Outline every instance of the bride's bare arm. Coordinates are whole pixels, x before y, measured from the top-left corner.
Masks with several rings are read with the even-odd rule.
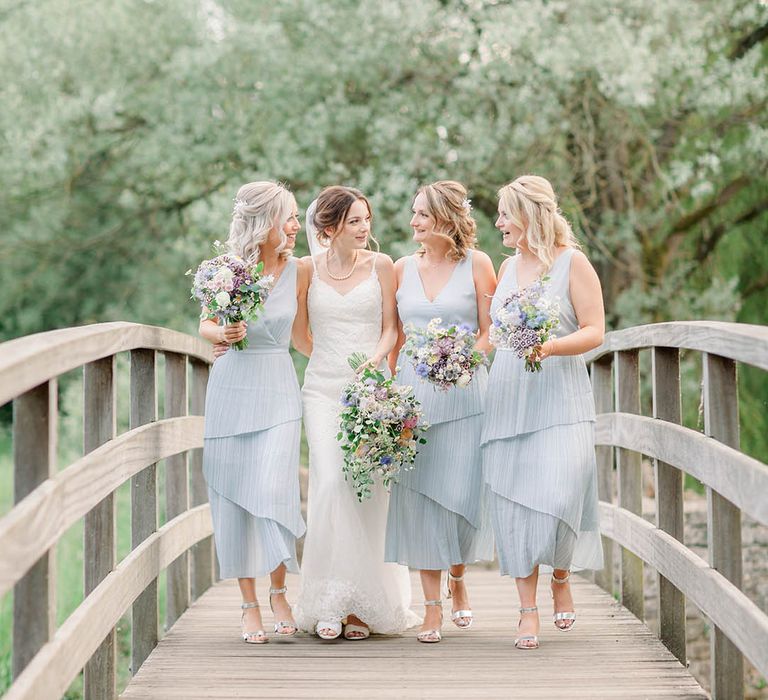
[[[392,374],[396,374],[396,366],[399,353],[405,341],[405,337],[401,320],[397,313],[397,335],[395,343],[388,356],[388,363]],[[394,263],[395,279],[395,292],[402,282],[403,271],[405,263],[405,258],[401,258]]]
[[[311,259],[307,257],[297,261],[297,311],[292,328],[292,344],[299,352],[308,357],[311,353],[313,345],[309,325],[307,301],[308,291],[311,281],[313,268]]]
[[[387,255],[379,253],[376,257],[374,262],[382,291],[382,330],[380,338],[372,358],[374,366],[378,366],[388,355],[396,343],[398,336],[397,313],[395,294],[396,290],[396,280],[394,264],[391,258]]]

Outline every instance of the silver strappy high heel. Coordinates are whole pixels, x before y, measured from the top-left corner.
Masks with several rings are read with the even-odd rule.
[[[514,647],[518,649],[525,650],[538,649],[539,645],[538,636],[531,634],[518,636],[514,641]],[[520,614],[538,612],[538,606],[534,606],[532,607],[523,607],[519,608]],[[519,627],[522,620],[518,621],[518,629]],[[523,642],[530,642],[524,644]]]
[[[286,621],[278,621],[274,623],[274,632],[278,635],[284,637],[294,636],[297,632],[298,628],[294,622]],[[269,588],[269,600],[270,608],[274,616],[274,610],[272,604],[272,595],[286,594],[288,588],[284,586],[280,588]],[[284,631],[288,629],[293,631]]]
[[[451,619],[456,626],[461,629],[468,629],[472,626],[473,620],[473,614],[472,610],[458,610],[451,613]],[[455,576],[448,570],[448,576],[446,580],[446,598],[451,600],[452,596],[450,588],[450,581],[463,581],[465,575]],[[463,618],[467,619],[469,621],[462,623],[459,621]]]
[[[571,630],[575,624],[576,616],[575,611],[567,611],[565,612],[555,612],[553,616],[553,621],[555,626],[558,630],[566,632]],[[568,583],[571,575],[569,571],[565,577],[561,578],[556,577],[553,572],[551,579],[553,583],[560,584]],[[560,626],[557,622],[563,622],[565,626]],[[553,599],[554,601],[554,594],[552,594]]]
[[[265,631],[262,629],[250,632],[246,631],[242,631],[242,638],[244,642],[251,644],[263,644],[269,641]],[[259,606],[258,602],[241,603],[241,609],[244,611],[251,608],[258,608]],[[243,623],[245,615],[243,611],[241,618],[241,624]]]
[[[419,642],[426,643],[436,643],[441,641],[442,637],[440,628],[436,629],[425,630],[418,633],[416,637]],[[443,611],[442,608],[442,600],[438,599],[434,600],[423,601],[425,606],[440,606],[441,620],[441,626],[442,624]]]

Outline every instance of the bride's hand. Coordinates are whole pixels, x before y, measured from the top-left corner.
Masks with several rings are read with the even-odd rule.
[[[379,366],[383,360],[383,357],[375,356],[370,358],[357,367],[356,372],[357,376],[358,375],[362,374],[365,369],[376,370]]]

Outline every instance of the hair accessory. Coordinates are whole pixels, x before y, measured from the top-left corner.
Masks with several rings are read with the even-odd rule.
[[[246,214],[244,210],[249,206],[248,202],[241,199],[235,198],[234,201],[233,216],[237,216],[245,218]]]
[[[471,201],[471,199],[465,198],[462,202],[462,208],[464,209],[465,213],[469,214],[472,210]]]

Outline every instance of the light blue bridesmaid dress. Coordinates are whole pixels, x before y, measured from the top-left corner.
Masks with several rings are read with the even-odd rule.
[[[493,543],[490,525],[484,505],[480,440],[483,417],[483,406],[488,377],[486,367],[479,367],[468,387],[441,390],[417,376],[410,358],[401,351],[398,361],[397,383],[412,386],[430,427],[426,434],[427,444],[420,446],[413,470],[402,473],[397,484],[392,486],[388,516],[385,551],[386,561],[397,562],[421,570],[446,570],[449,566],[493,559]],[[472,250],[457,264],[448,282],[431,303],[426,296],[418,270],[416,255],[406,258],[402,281],[397,293],[398,312],[404,327],[409,323],[423,328],[435,317],[442,318],[442,325],[467,324],[476,330],[478,326],[477,300],[472,270]]]
[[[306,531],[301,512],[298,474],[301,421],[301,402],[298,382],[288,348],[292,326],[297,309],[296,292],[297,263],[289,258],[258,319],[248,324],[248,348],[241,351],[230,350],[214,362],[209,378],[206,401],[203,470],[207,481],[216,546],[222,578],[248,578],[265,576],[284,562],[290,572],[297,572],[296,541]]]
[[[603,566],[601,541],[599,533],[596,464],[594,445],[595,407],[585,362],[582,356],[551,356],[542,363],[542,372],[525,372],[524,363],[513,351],[499,348],[490,371],[482,442],[484,475],[490,489],[490,510],[501,574],[526,578],[538,564],[560,569],[599,569]],[[570,299],[569,284],[571,262],[575,249],[568,249],[556,258],[548,274],[550,278],[547,296],[559,298],[560,325],[553,335],[559,338],[578,330],[578,322]],[[491,307],[491,316],[510,294],[518,289],[516,263],[513,257],[498,285]]]

